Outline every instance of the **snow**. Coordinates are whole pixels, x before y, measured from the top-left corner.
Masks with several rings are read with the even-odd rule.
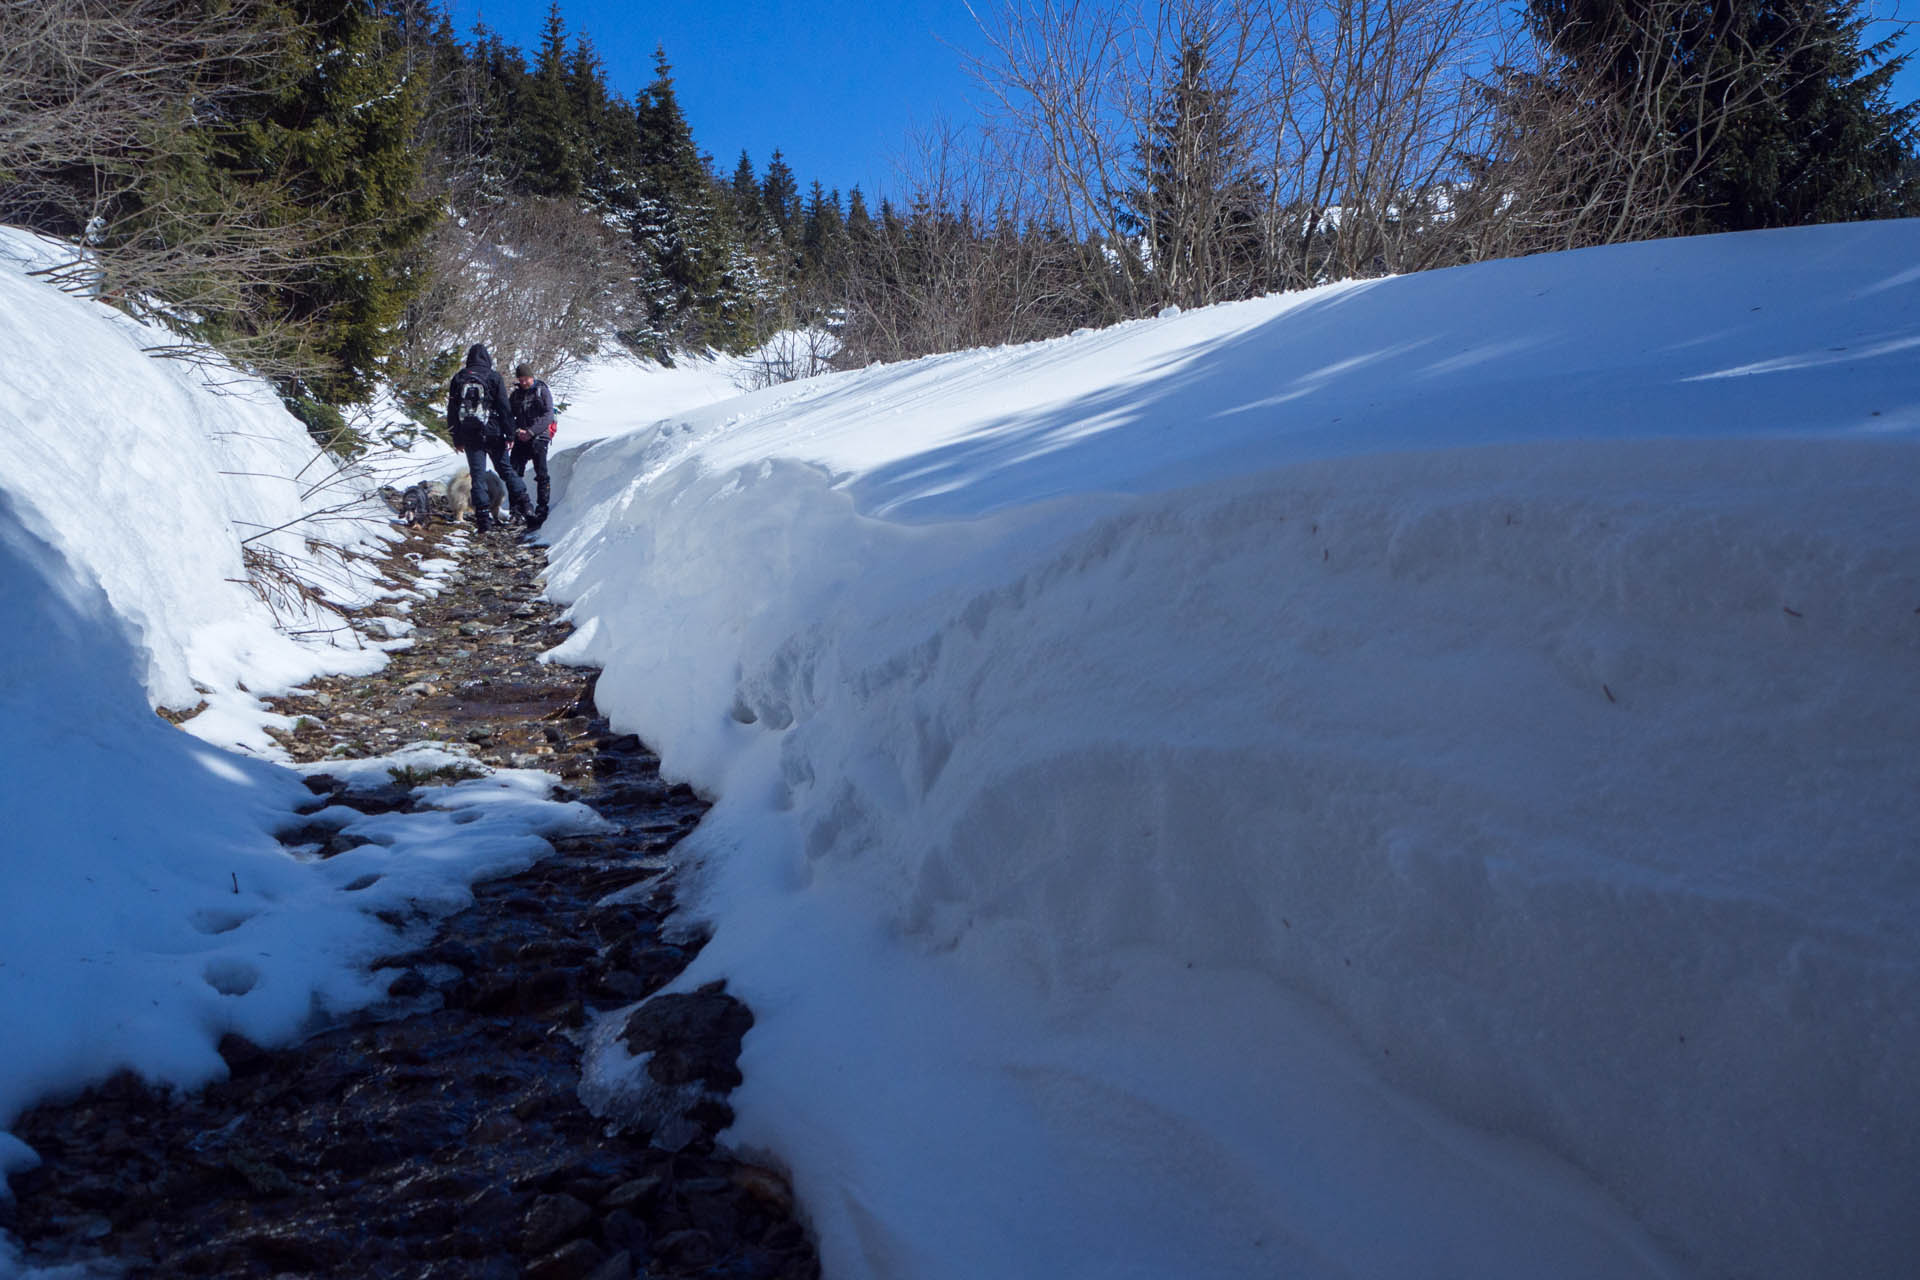
[[[715,931],[680,987],[721,978],[754,1009],[730,1140],[791,1169],[831,1277],[1904,1276],[1919,1245],[1920,868],[1913,708],[1920,697],[1920,377],[1920,223],[1898,222],[1658,243],[1508,262],[1183,312],[1049,343],[931,358],[736,395],[720,360],[668,371],[600,364],[564,396],[549,582],[581,628],[555,658],[604,664],[599,703],[718,803],[682,851],[689,912]],[[397,595],[307,533],[357,552],[381,547],[374,481],[453,465],[451,452],[335,472],[268,394],[140,351],[154,334],[0,264],[0,339],[29,382],[0,408],[14,457],[0,473],[0,845],[9,879],[0,903],[0,1121],[124,1068],[185,1088],[219,1077],[223,1033],[279,1044],[381,998],[366,961],[396,947],[377,910],[457,910],[472,880],[522,867],[593,816],[550,799],[544,775],[505,770],[434,791],[420,814],[295,813],[313,797],[272,753],[260,698],[326,672],[373,671],[408,634],[340,632],[323,611],[269,608],[242,584],[241,537],[273,549],[342,602],[406,601],[445,585],[445,560]],[[593,1034],[588,1094],[619,1111],[641,1084],[617,1037]],[[391,758],[326,766],[373,780],[462,758],[447,744],[418,744]],[[322,862],[273,838],[317,820],[373,841]],[[29,1168],[35,1155],[0,1131],[0,1170]],[[0,256],[30,266],[40,247],[4,232]],[[208,703],[183,734],[151,713]],[[0,1236],[0,1277],[29,1266]]]
[[[194,1088],[226,1074],[215,1047],[227,1032],[278,1045],[381,999],[386,981],[365,967],[406,940],[375,916],[401,910],[419,923],[466,904],[471,881],[523,868],[548,851],[549,836],[598,829],[589,809],[547,800],[553,778],[505,770],[423,793],[420,813],[367,817],[337,807],[299,815],[317,801],[263,731],[278,720],[259,699],[320,674],[373,672],[405,638],[375,640],[289,594],[276,612],[243,584],[242,540],[273,551],[308,584],[344,605],[391,597],[364,557],[386,549],[389,510],[370,494],[376,475],[322,456],[269,392],[229,369],[153,359],[142,352],[162,336],[25,274],[48,250],[31,236],[0,229],[0,339],[21,376],[0,406],[0,432],[13,444],[0,479],[0,830],[0,1036],[0,1173],[30,1168],[38,1157],[6,1130],[24,1108],[131,1069],[155,1084]],[[324,861],[274,838],[311,822],[343,824],[371,842]],[[430,743],[375,761],[328,764],[385,782],[389,768],[429,768],[457,757]],[[32,1268],[0,1233],[0,1275],[84,1275],[85,1266]],[[423,561],[410,598],[441,589],[452,562]],[[204,703],[182,732],[153,713]]]
[[[577,445],[627,431],[636,426],[739,396],[751,369],[746,358],[682,352],[672,366],[605,355],[552,387],[560,415],[555,447]]]
[[[1920,504],[1915,503],[1920,223],[1894,222],[1654,243],[1511,261],[1185,312],[1033,346],[966,353],[799,382],[650,421],[582,388],[573,414],[639,428],[556,455],[551,588],[581,628],[555,657],[604,665],[597,700],[718,804],[685,847],[693,908],[716,932],[680,986],[721,978],[755,1010],[730,1139],[790,1167],[831,1276],[1900,1276],[1919,1247],[1920,864],[1913,714],[1920,688]],[[591,1064],[595,1097],[637,1088],[635,1064],[605,1036]]]

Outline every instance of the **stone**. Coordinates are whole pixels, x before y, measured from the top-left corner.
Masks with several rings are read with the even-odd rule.
[[[716,1257],[713,1241],[706,1233],[697,1229],[687,1228],[663,1237],[655,1245],[655,1253],[659,1257],[678,1267],[694,1269],[711,1265]]]
[[[238,1079],[253,1075],[266,1068],[272,1061],[272,1055],[249,1040],[235,1033],[230,1032],[223,1036],[217,1047],[217,1051],[227,1066],[231,1077]]]
[[[605,1253],[590,1240],[576,1239],[550,1254],[529,1264],[525,1273],[527,1280],[585,1280],[594,1274],[605,1261]]]
[[[794,1204],[791,1188],[786,1179],[772,1170],[749,1164],[741,1164],[732,1173],[733,1184],[778,1214],[784,1215],[792,1213]]]
[[[647,1069],[653,1079],[663,1085],[701,1084],[716,1091],[728,1091],[743,1080],[736,1065],[743,1035],[754,1024],[751,1012],[733,996],[704,988],[695,993],[672,993],[653,997],[630,1015],[621,1034],[631,1054],[651,1054]]]
[[[634,1265],[632,1255],[624,1249],[607,1258],[592,1272],[587,1276],[585,1280],[634,1280]]]
[[[602,1209],[623,1209],[646,1205],[658,1199],[668,1184],[668,1179],[663,1173],[654,1172],[623,1183],[613,1189],[601,1202]]]
[[[555,1246],[580,1234],[592,1220],[593,1215],[590,1207],[573,1196],[561,1194],[537,1197],[523,1222],[521,1234],[521,1253],[527,1256],[545,1254]]]

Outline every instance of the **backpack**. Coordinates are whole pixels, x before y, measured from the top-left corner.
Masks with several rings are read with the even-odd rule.
[[[484,379],[470,370],[463,370],[459,376],[460,388],[457,400],[457,417],[462,427],[482,435],[490,433],[493,410]]]

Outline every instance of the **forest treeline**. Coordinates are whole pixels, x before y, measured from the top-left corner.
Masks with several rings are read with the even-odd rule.
[[[312,423],[388,380],[423,413],[471,340],[557,371],[611,340],[656,360],[692,350],[759,351],[768,380],[982,344],[1029,340],[1153,313],[1351,278],[1656,236],[1904,215],[1920,207],[1913,155],[1915,107],[1891,101],[1894,43],[1867,39],[1869,10],[1847,0],[1120,0],[1017,0],[982,8],[981,120],[917,137],[886,199],[822,188],[771,152],[719,162],[699,149],[663,49],[635,99],[618,94],[592,41],[551,9],[538,47],[523,52],[484,28],[458,34],[436,0],[0,0],[0,219],[57,235],[80,247],[61,274],[275,379]]]

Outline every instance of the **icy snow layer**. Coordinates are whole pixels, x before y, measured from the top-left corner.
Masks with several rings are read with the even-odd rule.
[[[1211,309],[1034,346],[929,359],[757,394],[563,456],[552,584],[582,625],[564,656],[605,664],[598,701],[720,801],[691,844],[708,868],[698,901],[718,931],[684,982],[726,977],[755,1010],[733,1138],[790,1162],[832,1276],[1902,1276],[1920,1251],[1920,979],[1920,727],[1920,448],[1920,224],[1901,222],[1659,243],[1508,262]],[[613,1096],[633,1064],[609,1052],[593,1068]]]

